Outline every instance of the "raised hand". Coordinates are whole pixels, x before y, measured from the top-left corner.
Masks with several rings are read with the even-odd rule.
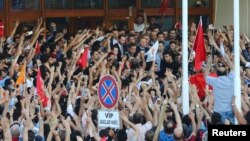
[[[15,26],[18,27],[20,23],[19,19],[17,19],[15,23]]]
[[[43,23],[43,19],[42,18],[38,18],[37,21],[38,26],[41,26]]]
[[[53,95],[53,97],[54,101],[60,102],[59,101],[60,98],[59,95]]]
[[[193,122],[195,120],[195,116],[194,112],[190,111],[188,117],[189,115],[189,117]]]
[[[38,31],[41,32],[42,32],[46,29],[44,28],[42,28]]]
[[[200,108],[196,108],[196,113],[198,120],[202,120],[202,119],[204,115],[204,111]]]
[[[52,28],[56,28],[56,23],[52,22],[51,25]]]

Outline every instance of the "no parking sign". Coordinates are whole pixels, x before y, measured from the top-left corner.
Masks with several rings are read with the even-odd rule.
[[[105,75],[100,79],[98,87],[98,97],[100,102],[105,108],[110,109],[114,108],[118,101],[119,96],[118,89],[118,85],[116,81],[113,76],[109,75]]]

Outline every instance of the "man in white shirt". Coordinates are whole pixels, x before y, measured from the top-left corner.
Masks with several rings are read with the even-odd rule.
[[[138,141],[144,141],[145,137],[145,133],[153,127],[151,126],[153,126],[151,121],[147,121],[146,123],[142,125],[142,123],[141,123],[143,119],[143,118],[142,114],[138,113],[135,113],[133,116],[133,121],[135,125],[139,130],[139,134]],[[128,140],[132,140],[134,135],[134,129],[130,128],[131,129],[127,129],[127,134]]]
[[[144,18],[142,15],[138,15],[136,19],[136,22],[134,24],[134,28],[135,32],[139,33],[144,31],[145,30],[147,21],[146,20],[146,14],[144,11]]]

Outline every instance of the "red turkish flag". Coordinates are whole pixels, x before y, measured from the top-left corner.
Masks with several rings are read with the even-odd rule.
[[[81,55],[80,59],[78,61],[78,65],[81,67],[79,68],[83,68],[86,69],[88,66],[88,60],[87,60],[89,48],[87,46],[86,48],[85,46],[84,51]]]
[[[2,22],[0,22],[0,37],[4,36],[4,23]]]
[[[207,85],[205,80],[204,75],[203,73],[199,73],[201,74],[196,74],[189,77],[189,79],[190,83],[195,85],[197,87],[198,91],[198,95],[201,101],[203,101],[205,97],[205,90],[204,92],[206,85]],[[216,77],[217,77],[217,74],[209,74],[209,76]],[[210,87],[209,85],[209,89],[212,89],[211,85]]]
[[[159,10],[159,13],[163,15],[166,11],[168,9],[168,5],[169,1],[167,0],[162,0],[162,4]]]
[[[203,61],[207,60],[206,59],[206,53],[204,41],[203,31],[202,24],[202,20],[200,17],[200,21],[198,26],[198,30],[197,32],[195,41],[193,50],[195,51],[195,61],[194,59],[195,64],[194,67],[196,71],[199,71],[201,68]]]
[[[40,68],[38,68],[36,81],[36,85],[37,93],[41,101],[42,101],[43,107],[46,107],[48,104],[48,97],[45,95],[44,90],[44,83],[42,79],[41,74]]]

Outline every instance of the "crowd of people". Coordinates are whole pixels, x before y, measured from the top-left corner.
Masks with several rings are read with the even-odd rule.
[[[242,108],[238,109],[235,105],[235,99],[233,91],[234,69],[232,64],[233,56],[233,27],[227,26],[221,30],[206,30],[205,41],[207,60],[200,71],[193,71],[194,54],[193,48],[197,29],[195,22],[189,28],[189,77],[199,75],[205,86],[201,88],[200,85],[190,83],[190,111],[187,116],[182,113],[181,91],[182,73],[182,59],[181,24],[168,31],[161,31],[161,24],[156,22],[155,18],[151,18],[147,24],[146,14],[137,17],[133,29],[126,31],[122,29],[118,29],[114,26],[108,29],[105,25],[99,26],[95,29],[84,28],[73,35],[69,34],[66,29],[58,31],[55,23],[51,23],[47,33],[43,26],[43,20],[39,18],[36,26],[31,29],[25,29],[20,33],[16,31],[20,22],[16,22],[13,30],[7,38],[1,36],[0,43],[0,113],[1,117],[0,140],[17,141],[48,141],[52,140],[79,141],[180,141],[188,140],[193,141],[207,141],[207,127],[211,124],[235,124],[234,116],[236,116],[239,124],[250,124],[249,100],[250,84],[250,39],[242,32],[240,41],[241,53],[241,64]],[[119,86],[119,100],[114,110],[119,110],[121,124],[119,129],[106,128],[104,129],[98,128],[97,115],[99,110],[103,108],[98,99],[98,83],[101,77],[107,74],[113,75]],[[26,70],[24,80],[20,82],[22,70]],[[85,60],[81,60],[83,53],[88,53]],[[152,47],[157,44],[157,51]],[[44,96],[40,95],[42,89]],[[149,56],[150,52],[154,56]]]

